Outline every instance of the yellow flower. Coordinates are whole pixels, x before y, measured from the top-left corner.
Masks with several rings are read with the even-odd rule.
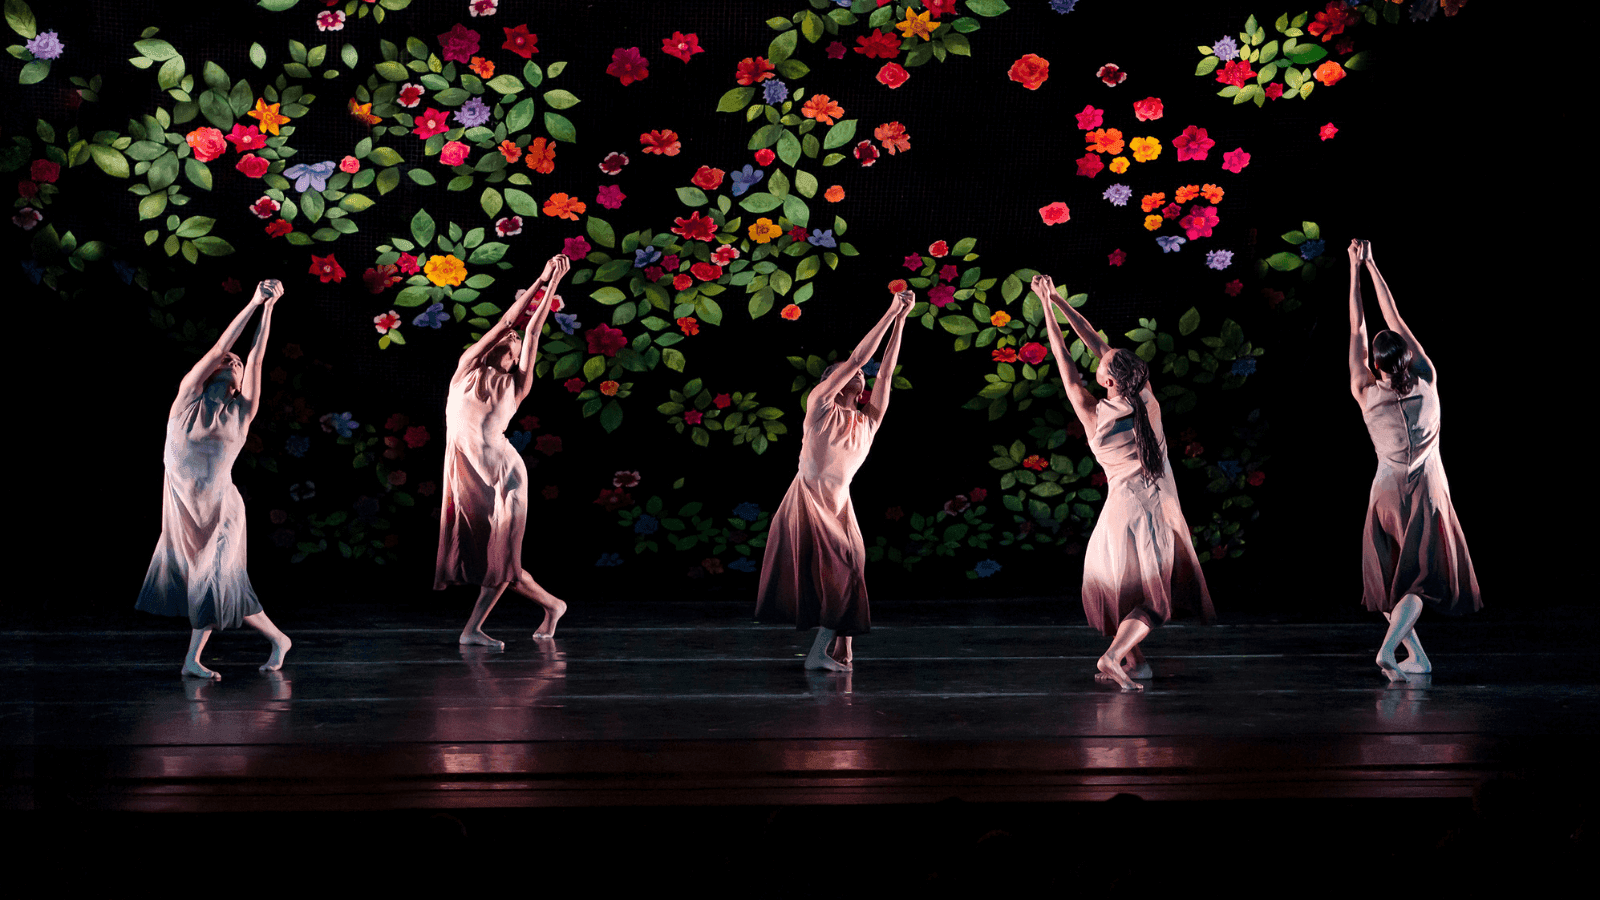
[[[430,282],[437,286],[458,286],[464,282],[466,270],[463,261],[452,255],[435,255],[430,257],[423,270]]]
[[[276,103],[268,105],[259,97],[255,109],[246,112],[249,116],[258,119],[262,132],[278,135],[280,126],[291,121],[290,117],[283,115],[279,112],[280,104]]]
[[[903,37],[920,36],[924,41],[931,40],[932,31],[939,27],[939,23],[931,22],[931,11],[925,11],[919,16],[908,6],[905,11],[906,17],[905,21],[895,24],[895,28],[901,31]]]
[[[1130,164],[1126,157],[1118,156],[1111,161],[1109,167],[1112,172],[1116,174],[1121,174],[1127,171],[1130,166]]]
[[[757,219],[748,229],[749,236],[758,243],[765,244],[780,236],[783,232],[779,226],[765,217]]]
[[[1161,226],[1163,222],[1163,216],[1151,214],[1147,216],[1144,221],[1144,227],[1150,231],[1158,230]]]
[[[355,98],[350,98],[347,105],[347,110],[352,117],[365,124],[369,125],[378,124],[382,118],[371,113],[373,103],[360,104],[356,102]]]
[[[1139,137],[1132,140],[1129,145],[1133,152],[1135,161],[1144,162],[1152,160],[1160,155],[1162,148],[1160,141],[1153,137]]]
[[[1009,314],[1002,310],[994,313],[990,318],[991,325],[997,328],[1003,327],[1009,323],[1012,318]]]

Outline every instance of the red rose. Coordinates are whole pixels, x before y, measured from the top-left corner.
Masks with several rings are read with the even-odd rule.
[[[18,192],[20,196],[26,199],[36,197],[39,193],[38,187],[34,182],[25,179],[18,181]]]
[[[934,243],[928,249],[928,255],[935,258],[940,258],[946,256],[949,251],[947,243],[941,240]]]
[[[693,281],[689,274],[677,274],[673,280],[673,285],[674,289],[680,291],[685,290],[691,286]]]
[[[186,141],[193,150],[195,159],[200,162],[208,162],[221,156],[226,152],[228,144],[220,130],[213,127],[203,127],[190,132],[186,136]]]
[[[270,237],[276,238],[287,234],[293,231],[293,227],[291,223],[286,220],[280,218],[264,227],[266,232]]]
[[[355,156],[345,156],[341,161],[339,170],[351,174],[359,173],[361,166],[360,162]]]
[[[1036,366],[1047,357],[1047,349],[1038,342],[1028,342],[1018,352],[1018,356],[1025,362]]]
[[[695,186],[708,191],[717,189],[723,180],[726,171],[708,166],[701,166],[693,177],[692,182]]]
[[[1265,86],[1264,93],[1267,98],[1273,100],[1280,99],[1284,91],[1284,85],[1280,83],[1275,82]]]
[[[719,409],[724,409],[731,405],[731,396],[725,393],[716,395],[713,400],[713,404]]]
[[[53,183],[58,179],[60,167],[58,163],[48,160],[40,159],[32,162],[30,169],[30,177],[34,182],[45,183]]]
[[[724,270],[720,267],[706,262],[698,262],[691,266],[691,273],[697,278],[702,281],[714,281],[722,276]]]
[[[909,72],[899,64],[894,62],[889,62],[882,66],[876,76],[876,80],[892,89],[896,89],[904,84],[909,78]]]
[[[548,434],[544,434],[537,437],[535,441],[535,449],[547,456],[551,456],[563,449],[562,444],[562,440],[559,436]]]
[[[771,164],[775,158],[775,154],[770,148],[764,148],[755,152],[754,157],[758,164],[765,166]]]
[[[261,178],[266,174],[271,165],[269,161],[254,154],[244,154],[236,165],[236,169],[250,178]]]
[[[1265,478],[1264,473],[1260,471],[1250,472],[1247,478],[1247,482],[1252,486],[1259,486],[1264,482]]]
[[[1030,90],[1035,90],[1048,79],[1048,61],[1034,54],[1029,53],[1024,55],[1013,63],[1008,73],[1010,80],[1021,83],[1024,87]]]
[[[618,351],[627,345],[627,340],[625,336],[620,330],[612,328],[604,324],[600,324],[585,332],[589,352],[593,354],[601,354],[607,357],[614,357]]]
[[[1141,121],[1147,121],[1159,119],[1163,116],[1163,105],[1161,99],[1154,97],[1148,97],[1143,100],[1137,101],[1133,104],[1137,119]]]

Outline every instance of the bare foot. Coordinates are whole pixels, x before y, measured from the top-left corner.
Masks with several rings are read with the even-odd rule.
[[[806,658],[804,668],[808,670],[825,670],[835,672],[850,672],[850,667],[842,664],[825,654],[820,656],[813,655]]]
[[[281,669],[286,655],[292,646],[292,640],[280,632],[281,640],[273,640],[273,649],[266,663],[259,667],[259,671],[266,672],[277,671]]]
[[[1425,661],[1419,661],[1413,658],[1397,664],[1397,667],[1400,671],[1408,674],[1422,675],[1431,673],[1431,666]]]
[[[459,645],[469,645],[482,646],[497,650],[504,650],[505,644],[501,641],[489,637],[479,628],[473,631],[463,631],[458,640]]]
[[[843,638],[836,637],[828,651],[828,656],[848,669],[852,668],[853,653],[849,643]]]
[[[1153,672],[1147,661],[1136,667],[1125,667],[1124,671],[1130,679],[1141,680],[1148,680],[1153,678]]]
[[[220,674],[202,665],[196,660],[187,660],[181,670],[182,676],[218,681],[222,680]]]
[[[1117,683],[1124,690],[1133,690],[1142,691],[1144,687],[1132,679],[1115,660],[1104,654],[1097,662],[1097,667],[1102,675]],[[1096,680],[1100,680],[1098,675]]]
[[[1406,681],[1406,675],[1395,662],[1392,656],[1379,655],[1375,660],[1378,666],[1391,683]]]
[[[556,599],[557,606],[554,610],[546,608],[543,621],[539,629],[534,632],[532,637],[536,639],[553,639],[557,624],[567,610],[567,604],[563,601]]]

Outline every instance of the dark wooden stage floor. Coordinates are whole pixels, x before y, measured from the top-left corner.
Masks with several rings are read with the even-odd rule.
[[[1375,617],[1326,624],[1235,619],[1215,628],[1169,625],[1146,642],[1157,676],[1143,694],[1122,693],[1089,677],[1104,641],[1059,602],[884,605],[874,633],[858,640],[856,672],[840,676],[805,673],[798,664],[804,641],[792,630],[752,626],[743,606],[675,603],[576,606],[553,643],[529,640],[536,614],[508,603],[492,618],[490,632],[511,642],[504,653],[455,646],[456,617],[352,606],[313,620],[279,622],[297,642],[283,673],[258,674],[266,643],[248,629],[214,637],[205,659],[225,677],[219,684],[182,679],[177,672],[187,634],[179,622],[129,618],[117,628],[88,632],[10,630],[0,634],[0,750],[8,810],[48,809],[56,801],[101,811],[369,810],[439,808],[922,803],[953,797],[987,803],[1103,799],[1124,791],[1152,800],[1466,797],[1477,783],[1499,775],[1588,771],[1600,716],[1594,616],[1585,611],[1423,620],[1420,631],[1438,672],[1407,685],[1387,686],[1371,661],[1382,632]]]

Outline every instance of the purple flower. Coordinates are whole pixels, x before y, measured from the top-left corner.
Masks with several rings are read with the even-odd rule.
[[[310,439],[302,435],[292,435],[285,442],[285,451],[295,458],[302,458],[310,447]]]
[[[764,102],[770,105],[775,105],[786,99],[790,93],[782,80],[774,78],[763,83],[763,96]]]
[[[527,431],[514,431],[508,437],[509,441],[519,453],[524,452],[532,440],[533,436],[531,432]]]
[[[472,97],[463,104],[453,115],[459,124],[469,127],[483,126],[490,118],[490,110],[480,97]]]
[[[337,163],[330,160],[314,164],[297,164],[286,169],[282,174],[287,178],[295,180],[295,189],[303,193],[309,189],[321,192],[326,189],[328,179],[337,167]]]
[[[1256,360],[1252,357],[1243,357],[1234,361],[1230,373],[1237,375],[1246,375],[1254,374],[1256,370]]]
[[[64,46],[55,31],[40,32],[36,37],[26,43],[26,49],[37,59],[52,60],[61,56]]]
[[[1232,37],[1228,36],[1221,39],[1212,45],[1213,52],[1218,59],[1225,61],[1230,61],[1236,59],[1239,53],[1238,45]]]
[[[764,171],[759,169],[753,169],[751,165],[746,164],[741,171],[732,172],[729,177],[733,182],[732,195],[736,197],[741,195],[761,180],[764,175]]]
[[[621,566],[624,563],[619,553],[606,553],[601,555],[595,565],[601,567]]]
[[[554,316],[556,323],[564,333],[569,335],[574,334],[576,330],[582,327],[580,322],[576,314],[566,313],[555,313]]]
[[[988,577],[1001,570],[1002,566],[998,563],[991,559],[985,559],[976,564],[974,568],[977,577]],[[1060,10],[1064,12],[1069,10]]]
[[[1181,236],[1160,236],[1155,239],[1164,252],[1177,252],[1181,246],[1187,239]]]
[[[1206,256],[1206,263],[1209,268],[1216,270],[1222,270],[1226,268],[1231,264],[1233,256],[1233,252],[1228,250],[1214,250],[1208,252]]]
[[[755,571],[757,567],[753,561],[746,557],[741,558],[726,565],[728,569],[747,573]]]
[[[444,321],[450,320],[451,316],[443,311],[443,303],[433,303],[428,308],[413,319],[413,325],[420,327],[428,327],[434,329],[439,329]]]
[[[354,428],[359,427],[360,423],[354,420],[350,412],[324,414],[319,421],[325,431],[337,432],[341,438],[352,438]]]
[[[837,244],[832,229],[825,230],[819,229],[813,229],[812,234],[807,238],[807,242],[815,246],[829,248],[836,248]]]
[[[1125,206],[1128,200],[1131,196],[1131,188],[1126,185],[1120,184],[1113,184],[1102,194],[1103,198],[1109,201],[1112,205],[1119,206]]]
[[[646,245],[635,250],[634,268],[643,268],[659,261],[662,255],[660,250],[652,246]]]

